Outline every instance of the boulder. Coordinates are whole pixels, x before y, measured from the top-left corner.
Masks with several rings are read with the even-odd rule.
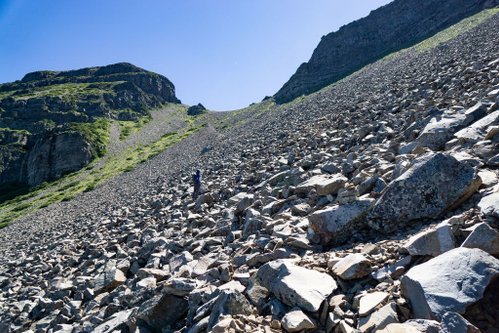
[[[121,270],[117,269],[115,260],[109,260],[104,266],[101,270],[101,273],[95,278],[94,283],[94,292],[97,294],[108,291],[112,290],[126,281],[126,277]]]
[[[478,248],[490,254],[495,255],[499,255],[499,233],[494,229],[484,222],[482,222],[466,230],[471,232],[465,240],[461,246],[468,248]]]
[[[368,294],[364,296],[360,299],[359,308],[359,316],[365,316],[369,314],[375,310],[379,305],[387,300],[389,296],[389,294],[385,292],[374,292]]]
[[[369,260],[361,254],[351,254],[343,258],[332,267],[332,272],[344,280],[350,280],[359,278],[363,277],[367,275],[371,272],[371,264]]]
[[[209,319],[208,324],[208,332],[216,325],[219,320],[220,316],[225,315],[237,315],[235,314],[249,315],[253,314],[254,310],[250,303],[242,293],[236,290],[225,289],[221,291],[220,295],[215,299],[213,306]]]
[[[480,329],[479,329],[470,323],[464,318],[460,314],[453,312],[448,312],[442,316],[441,327],[440,333],[481,333]]]
[[[451,227],[446,223],[441,223],[434,229],[433,229],[419,233],[413,236],[403,245],[403,249],[413,256],[422,256],[426,255],[433,256],[437,256],[456,247]]]
[[[297,266],[286,260],[278,260],[268,263],[259,268],[257,274],[257,278],[262,286],[266,288],[276,297],[284,303],[290,306],[296,306],[306,311],[313,312],[318,311],[322,302],[331,294],[336,290],[337,286],[336,282],[330,275],[313,270]]]
[[[450,114],[444,114],[433,117],[423,130],[416,140],[420,146],[427,147],[433,150],[440,150],[444,149],[446,142],[453,138],[453,134],[459,130],[486,115],[486,108],[484,104],[478,103],[464,113]]]
[[[493,112],[479,120],[471,125],[455,133],[455,137],[462,143],[475,143],[484,140],[487,134],[487,127],[499,124],[499,110]]]
[[[408,299],[412,306],[414,318],[433,319],[440,320],[445,313],[451,311],[464,313],[467,306],[481,299],[486,288],[493,279],[499,277],[499,260],[479,249],[470,249],[461,247],[449,251],[420,265],[413,267],[401,280],[401,289],[404,296]]]
[[[318,175],[311,178],[297,185],[295,189],[295,193],[300,194],[308,194],[312,189],[316,190],[318,195],[322,195],[323,196],[331,194],[336,194],[340,188],[342,188],[348,180],[348,179],[341,174],[338,174],[331,175]]]
[[[164,291],[161,293],[146,301],[134,312],[133,316],[137,319],[137,324],[146,325],[155,332],[161,332],[164,328],[171,327],[176,327],[179,321],[187,315],[188,307],[188,301],[183,297],[172,295]]]
[[[356,230],[358,226],[362,224],[362,220],[375,199],[365,198],[342,205],[335,205],[325,209],[317,211],[310,215],[308,219],[310,227],[320,238],[320,242],[324,245],[335,245],[343,243],[352,237],[352,232]]]
[[[314,329],[317,327],[312,320],[304,313],[299,309],[294,309],[286,314],[281,321],[282,326],[286,331],[291,333],[294,332],[298,332],[304,330]]]
[[[399,323],[395,303],[392,302],[384,306],[375,312],[368,316],[359,318],[358,328],[359,328],[361,332],[375,332],[383,329],[388,325],[394,323]]]
[[[432,320],[416,319],[412,319],[414,320],[409,320],[403,323],[393,323],[388,325],[382,330],[378,331],[378,333],[440,333],[441,326],[439,322]]]
[[[488,216],[499,219],[499,186],[495,186],[490,193],[489,193],[482,198],[478,204],[478,207],[483,215]]]
[[[190,106],[187,111],[187,114],[190,116],[196,116],[207,112],[206,108],[200,103],[199,103],[196,105]]]
[[[130,316],[133,310],[124,310],[114,314],[103,323],[93,329],[92,333],[109,333],[117,331],[124,332],[128,331],[130,327],[128,324]]]
[[[390,233],[414,221],[424,219],[436,219],[448,210],[463,202],[479,188],[481,181],[475,169],[464,162],[460,162],[450,155],[439,153],[432,153],[416,160],[413,166],[399,177],[390,183],[376,203],[368,216],[368,224],[376,230],[383,232]]]

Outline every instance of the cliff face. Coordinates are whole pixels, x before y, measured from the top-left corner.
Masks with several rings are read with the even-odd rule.
[[[102,125],[105,119],[133,120],[147,114],[149,109],[168,103],[180,103],[175,94],[175,87],[166,77],[145,70],[127,63],[119,63],[107,66],[87,68],[69,71],[40,71],[27,74],[19,81],[0,85],[0,189],[18,184],[34,186],[46,181],[56,179],[66,173],[78,170],[86,165],[99,154],[100,147],[89,139],[89,134],[98,130],[97,125]],[[87,133],[81,133],[83,127]]]
[[[463,19],[484,9],[499,5],[499,0],[397,0],[372,12],[366,17],[342,27],[337,31],[324,36],[314,52],[309,62],[301,64],[296,72],[290,79],[274,96],[278,103],[288,102],[302,95],[314,92],[352,73],[366,65],[388,54],[414,44],[425,39],[447,27]]]

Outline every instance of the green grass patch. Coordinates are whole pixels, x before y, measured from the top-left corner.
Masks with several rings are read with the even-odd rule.
[[[431,49],[441,44],[451,40],[477,26],[483,22],[499,12],[499,8],[494,8],[492,9],[484,10],[481,12],[465,19],[442,31],[429,38],[418,44],[413,47],[416,51],[421,52]]]
[[[152,117],[149,115],[141,117],[135,121],[120,121],[118,122],[120,129],[120,140],[124,140],[132,134],[133,134],[137,132],[148,123],[152,120]]]
[[[118,84],[123,83],[123,81],[117,81],[115,82],[106,82],[84,83],[71,83],[57,84],[9,92],[12,97],[18,100],[42,97],[60,97],[72,100],[76,100],[84,98],[88,98],[88,96],[100,96],[105,93],[110,94],[115,94],[113,88]]]
[[[92,144],[93,148],[93,152],[94,157],[101,157],[105,155],[107,147],[109,143],[110,137],[110,120],[103,118],[99,118],[93,122],[87,123],[72,123],[69,125],[70,129],[78,132],[82,134],[87,141]]]

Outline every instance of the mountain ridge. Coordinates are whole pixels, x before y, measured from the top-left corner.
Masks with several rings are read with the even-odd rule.
[[[452,0],[448,1],[436,0],[425,1],[409,0],[396,0],[371,12],[368,16],[341,27],[338,31],[330,33],[322,38],[308,62],[301,64],[295,73],[274,96],[275,100],[279,103],[288,102],[302,95],[306,95],[316,91],[345,77],[366,65],[389,54],[419,42],[463,19],[476,13],[486,8],[491,8],[499,5],[499,0]]]

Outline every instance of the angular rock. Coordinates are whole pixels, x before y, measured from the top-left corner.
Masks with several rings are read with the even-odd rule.
[[[238,314],[247,315],[251,315],[253,312],[253,308],[249,302],[241,292],[234,290],[223,290],[220,294],[215,301],[209,318],[208,327],[208,331],[216,325],[221,315],[234,315]]]
[[[449,251],[420,265],[413,267],[401,280],[401,288],[402,292],[412,305],[413,315],[417,318],[440,320],[445,313],[450,311],[464,313],[467,306],[481,299],[486,288],[490,282],[499,276],[499,260],[479,249],[469,249],[460,247]]]
[[[125,310],[114,314],[109,318],[102,324],[93,329],[92,333],[109,333],[117,331],[121,331],[120,332],[129,330],[128,322],[133,310]]]
[[[468,248],[478,248],[486,252],[495,256],[499,254],[499,233],[494,229],[484,222],[482,222],[466,230],[471,231],[470,235],[467,237],[461,246]]]
[[[286,331],[291,333],[294,332],[298,332],[303,330],[314,329],[317,327],[312,320],[305,314],[299,309],[294,309],[286,314],[281,321],[282,326]]]
[[[332,267],[332,272],[344,280],[350,280],[359,278],[363,277],[367,275],[371,272],[371,264],[369,260],[361,254],[351,254],[343,258]]]
[[[297,266],[286,260],[277,260],[264,265],[257,271],[257,277],[261,285],[266,288],[284,303],[290,306],[296,306],[306,311],[314,312],[318,311],[321,304],[337,287],[335,280],[330,275],[301,267]]]
[[[359,322],[358,327],[361,332],[375,332],[383,329],[388,325],[394,323],[399,323],[395,303],[389,303],[367,317],[363,317],[359,318]]]
[[[175,327],[178,322],[186,315],[188,308],[188,302],[184,297],[180,297],[163,292],[162,293],[143,303],[138,310],[135,311],[133,316],[137,319],[138,324],[144,323],[155,331],[160,332],[165,328],[170,327]]]
[[[309,216],[309,223],[310,227],[320,238],[321,243],[324,245],[335,245],[343,243],[350,238],[357,227],[362,224],[362,220],[371,206],[374,200],[367,198],[343,205],[335,205],[329,208],[317,211]]]
[[[403,323],[395,323],[387,325],[383,330],[377,331],[380,333],[439,333],[441,328],[440,323],[436,321],[432,320],[416,319],[412,319],[414,320],[409,320]]]
[[[499,111],[495,111],[469,126],[455,133],[455,137],[462,143],[467,142],[476,143],[476,142],[484,140],[487,134],[487,127],[499,124]]]
[[[453,138],[453,134],[464,127],[486,115],[486,108],[481,102],[472,107],[462,114],[454,114],[450,115],[446,114],[436,116],[432,118],[422,131],[416,140],[420,146],[427,147],[433,150],[443,150],[446,142]]]
[[[178,255],[177,255],[171,259],[170,258],[169,264],[170,270],[171,272],[175,272],[180,269],[180,268],[193,260],[193,257],[189,252],[185,251]]]
[[[412,167],[399,177],[390,183],[376,203],[368,216],[368,222],[371,227],[379,231],[390,233],[416,220],[425,219],[436,219],[449,209],[463,202],[479,188],[481,181],[477,174],[476,170],[464,162],[457,161],[454,157],[441,153],[426,155],[418,159]]]
[[[478,204],[478,208],[479,207],[481,212],[486,216],[488,216],[499,219],[499,186],[495,186],[490,193],[486,195],[482,198]]]
[[[342,188],[348,180],[348,179],[341,174],[336,174],[332,175],[318,175],[311,178],[297,185],[295,189],[295,193],[300,194],[309,194],[310,190],[315,189],[318,195],[323,195],[336,194],[340,188]]]
[[[94,290],[96,294],[100,294],[100,293],[112,290],[126,281],[126,277],[122,271],[116,268],[116,261],[110,259],[105,265],[100,275],[98,275],[94,281]]]
[[[480,329],[479,329],[467,321],[467,320],[457,313],[453,312],[448,312],[442,316],[441,327],[440,333],[481,333]]]
[[[364,296],[360,299],[359,310],[359,316],[365,316],[369,314],[375,310],[379,305],[388,299],[389,295],[388,293],[384,292],[374,292],[368,294]]]
[[[452,249],[455,248],[455,243],[451,227],[445,223],[441,223],[434,229],[419,233],[411,237],[402,247],[412,256],[420,256],[429,255],[434,257]]]

